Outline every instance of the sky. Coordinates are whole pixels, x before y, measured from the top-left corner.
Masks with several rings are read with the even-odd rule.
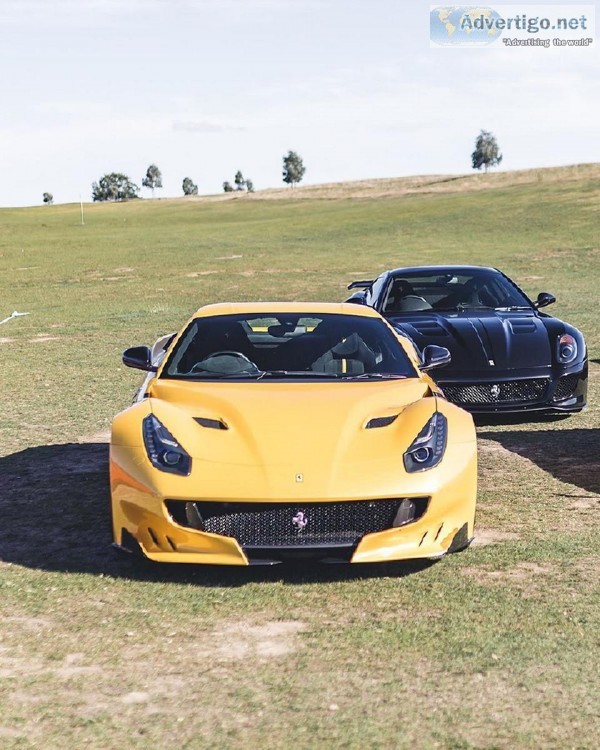
[[[39,205],[44,191],[52,192],[56,203],[91,200],[91,183],[109,171],[123,172],[139,185],[149,164],[156,163],[164,175],[159,197],[180,196],[183,177],[190,176],[198,185],[200,194],[217,193],[239,168],[257,189],[281,186],[282,155],[292,148],[304,158],[306,184],[368,178],[470,172],[475,137],[482,128],[494,132],[504,156],[502,170],[600,161],[600,44],[577,48],[506,48],[495,44],[483,48],[429,47],[429,3],[385,0],[0,0],[0,206]]]

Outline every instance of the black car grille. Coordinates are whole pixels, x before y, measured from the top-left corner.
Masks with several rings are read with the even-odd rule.
[[[296,547],[354,545],[367,533],[378,532],[392,527],[403,498],[366,501],[357,501],[318,503],[233,503],[197,502],[193,504],[202,519],[200,529],[212,533],[234,538],[244,547]],[[174,520],[182,525],[191,526],[185,511],[186,502],[167,501],[167,507]],[[414,520],[422,516],[427,507],[428,498],[410,498],[416,507]]]
[[[563,400],[572,396],[578,384],[579,378],[579,374],[574,374],[561,377],[558,381],[553,397],[553,401],[558,401]]]
[[[544,396],[550,381],[546,378],[535,378],[496,383],[490,382],[464,385],[448,384],[440,384],[449,401],[459,404],[487,404],[534,401],[541,400]]]

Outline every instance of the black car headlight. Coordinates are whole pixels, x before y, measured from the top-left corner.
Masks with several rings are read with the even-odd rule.
[[[143,438],[148,457],[153,466],[163,471],[186,476],[191,472],[191,457],[179,444],[164,425],[152,414],[143,419]]]
[[[447,437],[447,420],[443,414],[436,411],[404,454],[404,465],[407,472],[415,472],[430,469],[438,465],[442,458],[446,447]]]
[[[575,360],[578,351],[577,342],[575,338],[568,334],[564,334],[559,337],[557,344],[557,357],[559,362],[563,364],[568,364]]]

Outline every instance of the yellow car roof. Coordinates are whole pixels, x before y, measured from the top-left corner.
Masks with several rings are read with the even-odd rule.
[[[321,313],[340,314],[369,317],[380,317],[379,313],[367,306],[350,303],[291,302],[245,302],[243,303],[219,303],[207,305],[198,309],[193,318],[205,317],[217,315],[235,314],[288,313]]]

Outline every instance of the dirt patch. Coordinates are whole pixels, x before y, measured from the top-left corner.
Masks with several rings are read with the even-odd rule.
[[[84,654],[78,653],[68,654],[59,666],[50,665],[47,661],[25,655],[12,656],[7,653],[0,652],[0,678],[5,679],[28,677],[35,675],[50,674],[61,679],[69,679],[83,675],[87,675],[100,672],[101,668],[97,665],[81,664]],[[10,648],[3,651],[9,652]]]
[[[484,584],[496,581],[513,582],[527,582],[539,575],[543,575],[551,572],[555,569],[553,565],[547,564],[541,564],[530,562],[522,562],[511,568],[503,570],[492,570],[469,566],[461,569],[462,573]]]
[[[461,572],[481,585],[486,586],[506,586],[517,589],[524,598],[533,598],[547,594],[546,582],[549,575],[556,572],[556,566],[549,564],[542,564],[531,562],[521,562],[511,568],[502,570],[493,570],[474,567],[463,568]]]
[[[193,272],[186,274],[187,279],[188,278],[196,278],[201,276],[205,276],[219,273],[219,271],[215,270],[204,270],[206,271],[201,271]]]
[[[59,337],[50,335],[38,334],[36,337],[29,339],[29,343],[43,343],[51,341],[55,341],[59,340]]]
[[[69,679],[80,676],[100,672],[101,668],[96,665],[85,665],[80,663],[86,656],[82,653],[71,653],[65,657],[61,666],[54,669],[53,671],[56,676],[63,679]]]
[[[239,259],[243,257],[243,255],[239,254],[232,254],[234,255],[220,256],[215,259],[218,260],[228,260]]]
[[[505,532],[489,529],[475,528],[475,538],[471,546],[483,546],[501,543],[511,541],[517,541],[520,539],[519,535],[513,532]]]
[[[24,629],[29,631],[38,632],[41,630],[53,627],[52,621],[47,618],[42,617],[24,616],[2,616],[2,623],[10,625],[18,629]]]
[[[595,589],[597,590],[598,583],[600,582],[600,556],[591,556],[581,558],[575,562],[575,569],[584,577],[587,582],[593,584]]]
[[[15,341],[15,339],[7,337],[0,337],[0,344],[6,344],[11,343]]]
[[[0,737],[9,738],[18,738],[23,736],[21,732],[17,730],[7,727],[0,727]]]
[[[145,692],[139,691],[133,691],[128,693],[121,697],[121,702],[128,705],[135,704],[145,703],[149,702],[151,698],[150,694]]]
[[[570,510],[585,510],[600,509],[600,498],[591,496],[576,500],[567,508]]]
[[[503,455],[513,455],[510,450],[498,442],[485,439],[485,433],[478,435],[477,447],[480,454],[487,454],[495,456]]]
[[[37,659],[24,657],[22,658],[5,655],[0,652],[0,680],[25,677],[29,677],[33,675],[40,674],[46,671],[43,662]]]
[[[80,437],[77,442],[82,444],[91,443],[109,443],[111,435],[111,430],[105,430],[86,436]]]
[[[297,652],[301,647],[298,637],[299,633],[305,630],[305,623],[294,621],[274,621],[261,625],[250,625],[243,623],[233,623],[217,629],[206,640],[213,643],[206,650],[206,655],[223,661],[233,661],[251,658],[265,659],[283,656]]]

